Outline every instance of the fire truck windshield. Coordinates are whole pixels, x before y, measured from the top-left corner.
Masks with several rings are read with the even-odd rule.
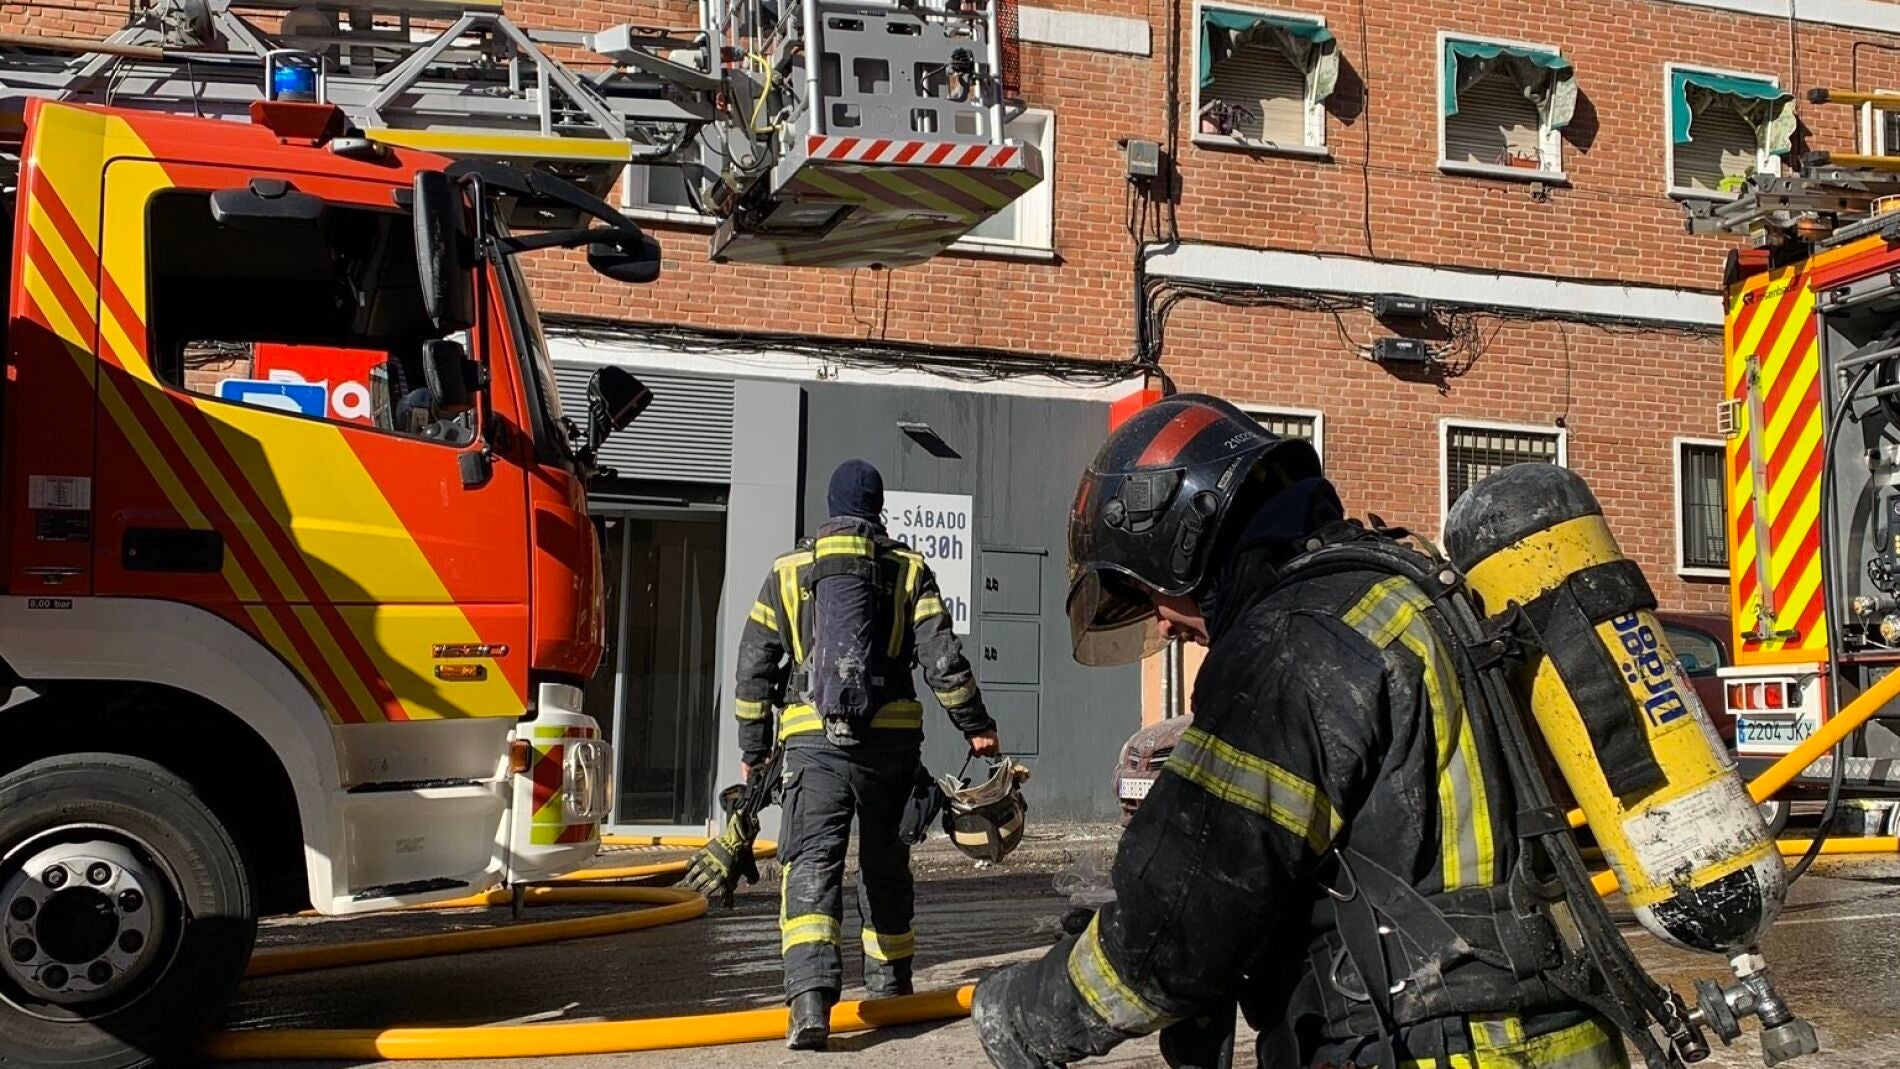
[[[424,360],[460,361],[444,344],[469,352],[467,335],[443,338],[424,309],[418,279],[411,222],[406,212],[330,201],[317,219],[218,221],[205,191],[165,190],[152,197],[148,212],[151,353],[155,372],[173,387],[229,401],[463,445],[475,439],[475,417],[464,397],[439,398],[428,386]]]
[[[503,256],[498,258],[501,282],[500,291],[509,318],[510,336],[520,362],[523,380],[533,404],[534,433],[536,440],[561,458],[571,459],[575,456],[570,439],[570,425],[564,417],[556,378],[540,318],[516,256]]]

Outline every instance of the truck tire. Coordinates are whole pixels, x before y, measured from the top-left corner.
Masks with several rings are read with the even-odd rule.
[[[257,928],[256,910],[244,861],[231,835],[185,781],[153,762],[121,755],[90,753],[45,759],[0,778],[0,1023],[0,1066],[39,1069],[133,1069],[187,1053],[219,1013],[248,963]]]

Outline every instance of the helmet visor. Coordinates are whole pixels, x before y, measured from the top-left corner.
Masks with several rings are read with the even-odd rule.
[[[1160,650],[1165,643],[1152,600],[1119,574],[1100,568],[1084,569],[1072,584],[1067,604],[1075,660],[1083,665],[1099,667],[1116,666],[1137,662]]]

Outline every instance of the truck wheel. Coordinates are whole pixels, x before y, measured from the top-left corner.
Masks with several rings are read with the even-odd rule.
[[[126,756],[92,753],[46,759],[0,778],[0,1066],[42,1069],[123,1069],[145,1066],[187,1051],[218,1013],[247,966],[256,931],[256,914],[246,870],[234,840],[187,783],[157,764]]]
[[[1785,830],[1790,816],[1791,806],[1788,801],[1780,799],[1772,799],[1757,804],[1771,838],[1778,838]]]

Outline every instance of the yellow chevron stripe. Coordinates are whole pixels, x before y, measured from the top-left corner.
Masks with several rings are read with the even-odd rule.
[[[1755,312],[1747,333],[1734,348],[1738,360],[1744,360],[1749,355],[1758,351],[1769,326],[1775,317],[1774,312],[1781,302],[1794,295],[1784,290],[1779,295],[1762,301]],[[1794,280],[1799,274],[1799,265],[1770,273],[1760,292],[1766,293]]]
[[[1775,514],[1792,509],[1792,517],[1782,538],[1771,549],[1770,573],[1776,578],[1777,589],[1780,587],[1805,535],[1814,528],[1818,520],[1819,504],[1818,488],[1811,488],[1801,501],[1789,501],[1782,504]],[[1816,443],[1820,437],[1818,413],[1811,436]],[[1783,488],[1782,493],[1786,493],[1789,488]]]
[[[1808,394],[1818,373],[1819,359],[1802,360],[1799,366],[1789,369],[1789,384],[1781,403],[1775,411],[1766,413],[1768,422],[1763,434],[1764,446],[1769,458],[1773,457],[1782,442],[1791,431],[1798,432],[1802,425],[1801,421],[1810,418],[1819,419],[1819,404],[1808,404]],[[1789,464],[1790,470],[1798,466]]]
[[[1766,346],[1763,364],[1764,382],[1773,383],[1783,374],[1793,353],[1794,345],[1801,333],[1803,325],[1812,317],[1814,302],[1810,291],[1805,288],[1798,294],[1789,294],[1784,300],[1794,300],[1778,337],[1763,340],[1762,344]]]
[[[1789,508],[1801,503],[1789,500],[1802,475],[1806,460],[1820,448],[1822,437],[1822,417],[1817,407],[1808,411],[1806,422],[1796,433],[1782,470],[1770,472],[1771,478],[1769,489],[1769,517],[1771,522]],[[1818,479],[1808,487],[1805,497],[1818,497]]]

